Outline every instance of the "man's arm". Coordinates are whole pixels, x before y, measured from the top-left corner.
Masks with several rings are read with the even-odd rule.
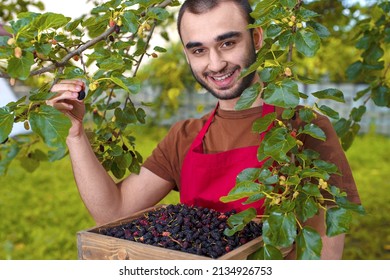
[[[75,180],[81,197],[85,205],[94,219],[99,224],[104,223],[127,216],[137,211],[153,206],[166,196],[172,188],[171,183],[159,177],[147,169],[142,167],[139,174],[132,174],[123,181],[116,184],[99,162],[92,150],[86,135],[84,135],[78,139],[68,139],[67,141]]]
[[[91,147],[88,139],[83,128],[82,120],[85,112],[84,104],[82,100],[77,99],[78,93],[84,86],[83,82],[75,80],[65,80],[53,86],[52,91],[58,93],[54,98],[50,99],[47,103],[59,110],[69,117],[72,124],[66,141],[68,147],[75,179],[80,195],[87,208],[97,223],[100,224],[124,217],[135,212],[154,205],[167,195],[172,188],[172,184],[142,167],[139,174],[132,174],[117,185],[107,173],[96,157]]]

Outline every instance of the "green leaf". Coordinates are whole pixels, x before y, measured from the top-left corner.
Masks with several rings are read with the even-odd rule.
[[[30,92],[29,100],[32,101],[44,101],[49,99],[57,94],[56,92],[51,92],[50,90],[51,84],[47,83],[46,83],[38,89],[35,89]]]
[[[56,29],[64,26],[69,22],[71,18],[70,17],[66,17],[63,15],[50,12],[48,12],[41,15],[34,20],[33,24],[38,30],[42,31],[48,29]]]
[[[170,13],[166,10],[162,8],[158,7],[153,7],[149,9],[147,15],[148,17],[159,20],[159,21],[163,21],[169,17]]]
[[[316,185],[311,183],[307,183],[302,187],[302,191],[309,195],[310,196],[319,197],[321,194],[320,189],[319,191],[318,185]]]
[[[248,209],[233,215],[228,218],[227,222],[230,228],[226,228],[223,233],[228,236],[232,236],[233,235],[237,232],[243,229],[246,225],[248,223],[253,220],[256,216],[257,212],[254,208],[248,208]]]
[[[281,72],[282,74],[283,69],[282,67],[266,67],[260,71],[260,77],[263,82],[272,82]]]
[[[126,169],[131,165],[133,158],[131,154],[127,152],[115,158],[115,163],[117,164],[118,168],[122,169]]]
[[[350,114],[352,120],[356,122],[360,122],[362,118],[366,111],[366,107],[363,105],[362,105],[357,108],[353,108]]]
[[[42,105],[39,109],[30,113],[29,120],[32,130],[40,136],[49,147],[56,148],[58,153],[52,153],[50,159],[55,160],[60,158],[64,156],[66,151],[66,138],[68,134],[71,124],[69,119],[65,115],[54,108],[50,106]]]
[[[334,163],[329,162],[319,159],[313,161],[313,165],[318,168],[332,174],[338,173],[338,169],[337,165],[333,164]]]
[[[284,108],[295,108],[299,103],[299,96],[298,85],[293,81],[289,79],[284,79],[281,83],[275,84],[271,83],[265,88],[264,95],[264,99],[266,103],[270,104]]]
[[[339,117],[339,113],[328,106],[326,105],[321,105],[319,108],[317,105],[317,107],[320,112],[333,119],[338,119]]]
[[[123,15],[123,21],[122,19],[123,25],[121,28],[123,28],[123,32],[125,32],[136,33],[138,30],[138,19],[136,15],[131,11],[130,10],[126,10]]]
[[[12,130],[14,122],[14,113],[10,111],[8,107],[4,107],[0,108],[0,143],[4,142],[8,137]]]
[[[311,218],[318,213],[318,207],[317,203],[314,198],[314,197],[305,193],[300,192],[300,193],[297,198],[296,202],[296,206],[295,210],[299,219],[303,221],[304,222]],[[307,187],[306,186],[305,191],[314,192],[316,192],[308,187]]]
[[[247,168],[245,169],[239,173],[236,179],[236,183],[244,182],[245,181],[255,181],[258,177],[260,173],[260,169],[258,168]]]
[[[351,213],[346,209],[337,207],[331,207],[333,208],[329,208],[326,212],[326,234],[330,237],[338,235],[338,234],[347,233],[350,227],[350,226],[352,219]]]
[[[345,102],[344,96],[342,92],[340,90],[336,89],[328,88],[330,89],[327,89],[319,91],[312,93],[312,95],[320,99],[328,99],[340,102]]]
[[[375,65],[382,56],[383,58],[384,52],[384,51],[379,45],[375,44],[371,44],[369,48],[365,50],[365,52],[361,55],[364,57],[364,61],[368,64],[372,64]]]
[[[32,53],[30,52],[24,52],[22,57],[20,59],[15,57],[13,57],[9,60],[7,70],[8,73],[11,77],[16,78],[21,80],[25,80],[29,77],[30,73],[31,66],[34,64],[34,57]]]
[[[322,129],[320,128],[316,125],[312,123],[310,123],[305,125],[303,130],[301,133],[310,135],[311,137],[324,141],[326,140],[326,136]]]
[[[353,203],[348,200],[347,197],[343,196],[336,196],[335,198],[337,205],[341,207],[346,209],[351,210],[358,213],[363,215],[367,213],[362,205]]]
[[[248,256],[247,260],[283,260],[283,255],[279,249],[271,245],[266,244],[254,253]]]
[[[20,150],[19,144],[15,143],[11,143],[13,144],[4,145],[0,145],[0,158],[1,156],[0,165],[0,176],[2,176],[6,174],[8,169],[8,167],[13,160],[18,154]]]
[[[279,25],[273,24],[271,24],[267,29],[266,31],[267,37],[274,37],[278,35],[283,29]]]
[[[238,101],[235,106],[235,110],[241,110],[249,108],[258,97],[261,91],[262,87],[263,86],[258,83],[255,84],[244,90]]]
[[[254,195],[254,194],[258,194],[261,190],[261,185],[257,183],[248,181],[244,181],[244,182],[237,183],[233,189],[229,192],[227,196],[222,196],[219,200],[225,203],[233,201]]]
[[[111,166],[111,170],[110,170],[114,176],[118,179],[119,179],[123,178],[126,172],[126,169],[122,169],[115,163],[117,162],[113,162]]]
[[[308,57],[310,57],[314,56],[320,47],[320,37],[315,33],[307,29],[299,29],[296,35],[296,37],[295,42],[297,51]]]
[[[311,123],[316,117],[316,116],[313,110],[310,108],[302,107],[304,108],[299,109],[299,116],[303,121],[307,123]]]
[[[388,106],[390,103],[390,88],[384,85],[380,85],[380,86],[373,88],[372,91],[371,97],[376,106]]]
[[[361,61],[357,61],[348,66],[348,67],[346,71],[346,75],[349,80],[353,80],[357,78],[362,72],[363,68],[363,64]]]
[[[322,246],[322,242],[320,234],[315,230],[309,227],[305,226],[298,235],[296,241],[296,245],[297,259],[302,260],[319,260],[321,255]]]
[[[289,158],[286,154],[296,145],[296,139],[289,134],[285,128],[278,128],[274,130],[267,133],[267,135],[260,145],[259,150],[262,151],[263,155],[266,157],[270,156],[275,160],[279,162],[285,161],[289,162]],[[259,158],[260,161],[265,158]]]
[[[296,224],[295,216],[292,212],[284,213],[275,211],[270,213],[269,217],[263,222],[263,239],[265,243],[270,244],[277,247],[287,247],[293,244],[295,240],[297,227]]]
[[[307,25],[312,27],[321,39],[322,38],[326,38],[330,36],[331,35],[328,29],[323,25],[317,22],[313,21],[309,21],[308,20]]]
[[[267,131],[270,126],[276,118],[277,114],[274,112],[272,113],[270,113],[258,119],[253,123],[252,130],[254,132],[261,133]]]
[[[287,30],[283,32],[282,33],[279,37],[279,43],[280,45],[283,49],[287,47],[294,42],[295,35],[290,31],[292,30]]]

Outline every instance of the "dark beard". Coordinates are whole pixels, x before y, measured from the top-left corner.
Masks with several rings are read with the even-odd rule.
[[[256,73],[256,71],[253,72],[249,74],[240,80],[236,82],[240,84],[239,85],[235,90],[230,92],[229,94],[223,95],[222,96],[218,94],[218,92],[213,91],[205,82],[194,73],[191,67],[190,68],[192,73],[194,77],[200,85],[213,95],[216,98],[220,100],[228,100],[237,98],[241,96],[244,90],[248,88],[251,84],[253,80]],[[249,68],[256,60],[256,52],[254,48],[251,51],[249,56],[247,60],[244,65],[244,68]],[[203,76],[206,77],[206,75]]]

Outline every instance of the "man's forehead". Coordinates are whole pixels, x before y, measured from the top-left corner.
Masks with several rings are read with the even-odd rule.
[[[211,39],[226,33],[227,32],[241,32],[247,28],[247,20],[238,6],[232,2],[223,2],[225,3],[213,9],[201,14],[194,14],[186,10],[183,15],[180,28],[183,42],[194,41],[202,41],[202,38]]]

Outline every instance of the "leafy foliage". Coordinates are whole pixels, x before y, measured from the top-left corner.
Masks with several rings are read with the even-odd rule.
[[[50,90],[51,85],[59,79],[84,79],[88,88],[85,102],[87,109],[86,121],[93,120],[93,125],[88,128],[91,142],[97,156],[105,168],[118,179],[122,178],[127,171],[138,172],[143,158],[135,148],[135,138],[131,134],[131,126],[144,124],[146,116],[144,109],[135,107],[132,101],[132,96],[140,92],[141,81],[136,77],[143,58],[157,56],[156,52],[165,52],[164,48],[157,46],[149,52],[150,40],[156,26],[166,24],[173,19],[173,15],[164,8],[178,5],[178,1],[108,1],[95,7],[89,16],[73,19],[60,14],[28,12],[22,9],[17,18],[10,20],[5,28],[12,35],[0,37],[0,77],[9,78],[12,84],[16,80],[27,80],[37,75],[47,75],[48,79],[41,87],[32,91],[28,99],[23,98],[16,102],[8,104],[0,110],[0,139],[3,144],[4,153],[11,152],[13,146],[31,145],[8,137],[14,123],[22,122],[42,139],[53,150],[47,155],[50,162],[61,158],[67,153],[65,141],[70,125],[66,117],[46,104],[46,100],[55,95]],[[2,175],[7,169],[8,161],[2,163]],[[162,29],[162,36],[169,39]]]
[[[362,18],[356,25],[356,48],[361,51],[361,58],[347,69],[346,74],[351,80],[366,77],[369,87],[356,95],[355,101],[365,97],[363,105],[352,110],[349,119],[339,119],[336,111],[325,106],[311,108],[298,106],[300,99],[308,97],[298,91],[297,81],[306,82],[312,80],[297,73],[293,57],[312,57],[321,49],[321,42],[332,34],[321,21],[320,13],[303,6],[303,1],[266,0],[256,3],[252,16],[256,19],[252,27],[262,26],[266,36],[263,47],[258,53],[256,62],[243,72],[242,77],[257,70],[267,86],[255,85],[247,90],[237,104],[237,110],[249,107],[259,94],[269,103],[285,109],[281,120],[274,113],[257,121],[252,129],[259,133],[274,124],[258,148],[258,159],[267,161],[262,169],[243,170],[238,177],[236,186],[229,195],[220,199],[228,201],[246,197],[246,204],[264,198],[266,208],[263,220],[263,238],[266,245],[252,258],[281,259],[281,248],[297,243],[297,257],[301,259],[319,259],[322,245],[318,232],[301,224],[323,209],[326,213],[327,235],[332,236],[349,231],[352,212],[364,213],[364,208],[347,202],[337,186],[328,185],[329,176],[338,172],[334,165],[321,160],[315,151],[303,149],[299,136],[307,135],[321,141],[325,140],[325,133],[311,122],[316,118],[315,108],[335,120],[335,127],[345,149],[350,147],[360,128],[359,122],[366,111],[365,105],[371,98],[377,106],[389,107],[389,62],[384,59],[389,42],[389,2],[380,2],[372,7],[372,18]],[[50,80],[40,88],[31,92],[30,96],[8,104],[0,109],[0,149],[1,162],[0,174],[5,174],[10,163],[20,151],[26,153],[28,160],[24,167],[31,171],[35,162],[45,159],[45,154],[39,149],[33,150],[34,142],[23,139],[7,139],[14,122],[22,122],[44,141],[51,150],[47,154],[47,158],[52,161],[63,157],[66,153],[65,140],[69,124],[65,117],[46,105],[51,85],[59,79],[85,79],[89,90],[85,102],[87,106],[87,120],[92,120],[92,125],[88,127],[91,144],[100,162],[118,179],[123,178],[127,172],[138,172],[142,157],[135,147],[135,138],[132,134],[132,127],[145,123],[146,112],[141,108],[137,108],[132,101],[132,96],[140,92],[141,83],[138,74],[142,60],[146,56],[157,57],[159,52],[165,52],[164,48],[157,46],[149,50],[151,36],[159,25],[163,26],[173,19],[173,14],[167,11],[165,7],[179,5],[178,1],[121,1],[111,0],[95,7],[89,16],[73,19],[54,13],[33,13],[21,8],[18,17],[8,21],[7,31],[12,35],[0,37],[0,77],[25,81],[34,76],[50,73]],[[230,219],[232,229],[226,233],[231,235],[255,216],[255,211],[249,210]],[[343,94],[335,88],[311,94],[317,98],[344,102]],[[297,131],[292,128],[291,121],[298,114],[306,124]],[[169,82],[167,96],[175,97],[183,87],[173,87]],[[326,209],[327,194],[337,207]],[[162,29],[161,36],[168,39],[168,34]]]

